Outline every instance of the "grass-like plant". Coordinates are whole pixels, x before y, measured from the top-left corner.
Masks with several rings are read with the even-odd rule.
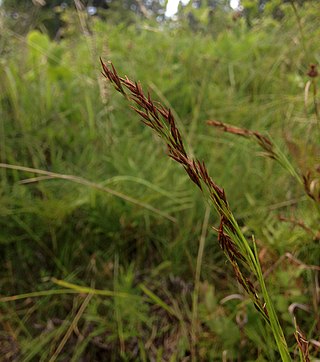
[[[301,170],[297,170],[280,149],[274,144],[270,138],[256,131],[249,130],[244,128],[241,128],[215,120],[208,120],[207,124],[228,133],[239,136],[255,140],[263,151],[263,155],[272,159],[282,166],[304,189],[307,196],[314,202],[317,209],[319,212],[320,192],[318,186],[319,180],[316,178],[311,177],[312,173],[309,169],[305,174]],[[306,362],[310,361],[308,346],[309,342],[298,327],[295,320],[295,336],[300,353],[301,360]],[[303,221],[298,221],[299,227],[307,228]],[[288,219],[280,217],[279,220],[286,221]],[[297,221],[291,218],[290,222],[297,223]],[[315,233],[310,229],[314,236],[317,237]]]
[[[274,144],[270,138],[256,131],[249,130],[244,128],[240,128],[229,124],[214,120],[208,120],[207,124],[228,133],[248,138],[251,138],[255,140],[263,150],[263,155],[270,158],[274,160],[284,168],[298,183],[304,187],[304,190],[309,198],[313,200],[316,204],[320,204],[320,189],[316,186],[318,186],[318,180],[312,178],[312,174],[310,170],[309,170],[304,174],[296,170],[294,166],[288,159],[282,151]]]
[[[242,232],[230,208],[224,189],[217,185],[209,175],[205,163],[191,157],[186,150],[180,133],[176,125],[172,112],[161,104],[152,100],[150,94],[145,95],[140,84],[132,81],[127,77],[120,77],[112,64],[106,64],[101,60],[104,76],[112,83],[116,90],[126,97],[126,98],[135,105],[130,107],[142,117],[142,122],[153,130],[167,145],[169,157],[181,164],[191,179],[201,191],[220,216],[220,224],[217,230],[220,245],[233,268],[236,278],[251,299],[259,313],[272,330],[282,361],[291,361],[289,350],[278,318],[270,296],[266,287],[259,260],[254,237],[249,242]],[[258,138],[259,142],[263,142],[266,148],[270,146],[266,138]],[[259,284],[260,290],[255,287]]]

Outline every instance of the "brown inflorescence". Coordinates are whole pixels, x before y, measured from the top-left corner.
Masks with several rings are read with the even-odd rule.
[[[159,103],[152,100],[150,94],[146,96],[143,91],[140,83],[134,82],[127,78],[120,77],[112,64],[108,66],[101,60],[103,70],[102,75],[112,83],[117,91],[121,93],[129,100],[133,101],[136,106],[130,107],[138,114],[142,117],[142,122],[156,132],[166,142],[169,156],[174,160],[183,166],[189,177],[202,191],[207,190],[210,198],[220,216],[220,226],[218,232],[218,236],[219,244],[231,263],[238,281],[249,295],[257,308],[264,316],[268,321],[268,316],[262,303],[252,282],[244,275],[239,266],[240,262],[248,267],[248,261],[239,248],[229,235],[236,235],[237,233],[231,217],[231,213],[224,190],[215,183],[209,175],[205,163],[190,157],[187,153],[183,143],[181,135],[175,123],[174,117],[169,109],[167,109]],[[273,157],[273,146],[267,137],[261,135],[258,133],[240,129],[220,123],[222,122],[211,121],[215,125],[229,132],[235,133],[247,137],[253,135],[268,153],[269,157]]]
[[[316,78],[318,75],[317,66],[314,64],[310,64],[309,71],[308,69],[307,75],[311,78]]]
[[[270,139],[258,132],[250,130],[243,128],[236,127],[232,125],[215,120],[208,120],[207,124],[228,133],[248,138],[253,138],[260,146],[264,151],[263,155],[275,160],[284,166],[283,158]],[[312,178],[310,170],[305,175],[296,173],[296,178],[303,184],[305,192],[311,199],[317,203],[320,203],[320,180],[316,177]],[[315,66],[311,66],[311,71],[315,71]],[[314,171],[319,172],[317,169]]]
[[[206,122],[208,125],[213,126],[222,130],[225,132],[237,135],[248,138],[252,137],[256,139],[256,140],[260,146],[266,153],[265,155],[270,158],[274,159],[278,158],[274,150],[274,146],[271,140],[267,137],[258,132],[249,130],[248,129],[236,127],[232,125],[218,121],[214,120],[210,120]]]
[[[130,107],[142,117],[142,122],[157,132],[160,136],[165,137],[167,144],[169,156],[183,166],[192,181],[202,190],[201,181],[205,183],[207,187],[211,190],[210,195],[220,207],[227,206],[227,202],[224,191],[212,180],[208,174],[205,164],[197,160],[191,159],[187,154],[179,131],[176,126],[175,121],[170,109],[167,109],[160,104],[152,100],[150,94],[146,97],[139,82],[133,82],[127,77],[123,78],[118,75],[116,70],[111,62],[109,67],[101,60],[103,70],[102,74],[112,83],[117,91],[123,94],[134,102],[142,109]],[[130,96],[124,91],[125,87],[130,92]]]

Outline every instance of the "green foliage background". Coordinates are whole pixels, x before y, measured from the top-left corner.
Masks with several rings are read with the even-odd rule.
[[[24,166],[65,175],[70,179],[46,178],[36,173],[0,168],[0,237],[1,253],[0,286],[1,297],[36,292],[17,300],[0,298],[0,353],[6,361],[70,361],[91,360],[182,361],[190,355],[196,330],[196,357],[204,361],[279,361],[271,334],[237,284],[220,248],[214,231],[209,227],[220,224],[216,215],[209,215],[209,226],[205,222],[206,205],[183,171],[167,157],[162,143],[150,133],[101,76],[99,58],[110,59],[124,75],[139,81],[158,100],[172,109],[190,152],[206,163],[213,179],[225,189],[229,202],[246,235],[254,234],[258,244],[262,266],[294,359],[299,360],[294,337],[293,313],[306,338],[316,341],[319,334],[319,287],[315,265],[319,265],[319,213],[301,187],[272,160],[259,157],[259,149],[248,141],[225,134],[207,126],[206,120],[213,119],[269,134],[302,173],[316,169],[320,163],[319,140],[319,121],[315,115],[311,91],[304,103],[309,63],[319,64],[319,6],[312,2],[298,8],[298,17],[290,4],[281,4],[282,21],[275,19],[270,8],[262,17],[252,16],[249,27],[245,18],[221,8],[209,13],[207,8],[194,9],[190,6],[180,11],[178,21],[156,22],[149,19],[120,22],[117,18],[107,21],[87,17],[85,12],[63,11],[62,39],[53,41],[42,28],[31,30],[25,35],[15,32],[6,18],[1,18],[2,34],[0,41],[0,163]],[[206,237],[205,253],[203,257],[196,320],[192,319],[192,297],[200,234]],[[279,222],[279,215],[304,221],[305,228],[293,223]],[[310,343],[310,355],[320,358],[315,345]],[[87,298],[83,287],[94,288],[94,294]],[[101,291],[119,293],[110,298]],[[110,193],[110,189],[123,195],[118,198]],[[95,184],[85,185],[83,179]]]

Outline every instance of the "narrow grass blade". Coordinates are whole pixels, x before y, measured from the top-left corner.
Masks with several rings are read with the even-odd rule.
[[[111,189],[78,176],[62,174],[51,172],[33,168],[10,164],[0,163],[0,168],[4,168],[33,173],[48,176],[51,178],[61,179],[70,181],[86,186],[105,192],[117,197],[146,209],[173,222],[176,222],[176,219],[170,215],[150,205],[140,201],[132,197]]]

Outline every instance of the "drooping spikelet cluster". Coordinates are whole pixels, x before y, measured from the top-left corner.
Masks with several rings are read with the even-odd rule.
[[[175,124],[174,118],[170,110],[165,108],[159,103],[152,100],[150,94],[146,96],[143,91],[140,83],[133,82],[127,77],[123,78],[119,77],[113,65],[110,63],[110,68],[101,60],[103,71],[103,75],[114,85],[115,89],[133,101],[140,109],[133,107],[131,108],[142,117],[142,122],[155,131],[160,137],[164,138],[167,144],[169,156],[183,166],[190,178],[201,190],[203,189],[202,182],[211,190],[212,196],[215,200],[219,208],[227,207],[227,201],[225,195],[224,190],[214,183],[210,177],[204,164],[199,161],[191,159],[187,154],[180,133]],[[124,89],[126,89],[130,92],[129,96]]]
[[[247,138],[250,138],[255,140],[263,150],[263,155],[272,159],[277,162],[294,176],[298,182],[303,186],[307,196],[317,203],[320,203],[320,180],[318,175],[320,167],[314,172],[310,170],[304,174],[301,171],[297,172],[285,156],[274,144],[271,139],[264,135],[256,131],[249,130],[244,128],[240,128],[232,125],[215,120],[208,120],[207,124],[228,133]]]
[[[259,297],[257,292],[253,284],[248,277],[244,275],[241,265],[247,270],[254,273],[254,255],[248,251],[249,246],[241,244],[244,238],[233,216],[228,204],[224,190],[215,183],[209,175],[205,163],[197,160],[193,159],[188,155],[184,146],[180,132],[176,126],[175,121],[170,109],[167,109],[159,103],[152,100],[150,94],[145,95],[140,84],[136,82],[132,82],[128,77],[120,77],[112,64],[108,65],[101,60],[103,70],[102,74],[113,84],[116,90],[124,95],[129,101],[133,101],[135,105],[132,109],[142,117],[142,122],[153,130],[166,142],[169,156],[174,160],[183,166],[190,178],[200,189],[203,193],[209,197],[220,216],[220,225],[218,230],[218,237],[219,243],[232,265],[238,282],[242,285],[253,301],[259,312],[263,314],[264,318],[268,321],[268,314],[264,304]],[[261,142],[269,143],[262,138]]]
[[[256,139],[256,140],[260,146],[265,152],[265,156],[270,157],[268,158],[276,159],[277,155],[273,144],[271,140],[267,137],[258,132],[249,130],[248,129],[236,127],[232,125],[218,121],[214,120],[210,120],[206,122],[208,125],[213,126],[222,130],[225,132],[244,137],[249,138],[251,137]]]
[[[206,198],[209,199],[220,216],[220,224],[219,229],[215,229],[218,233],[218,238],[220,245],[234,269],[235,276],[253,302],[258,311],[270,326],[272,330],[282,361],[287,362],[291,361],[290,355],[286,341],[272,302],[266,287],[254,241],[250,244],[243,234],[229,207],[224,190],[215,183],[209,175],[205,164],[189,156],[183,144],[182,138],[171,112],[159,103],[152,100],[150,94],[145,95],[140,84],[132,81],[127,77],[123,78],[119,76],[111,63],[107,65],[101,60],[103,70],[102,74],[114,85],[115,89],[124,95],[127,99],[135,104],[133,108],[142,118],[142,122],[155,131],[167,144],[169,156],[183,166],[190,178],[200,189]],[[287,161],[267,137],[254,132],[244,132],[233,129],[244,136],[254,136],[270,158],[277,157],[279,162],[286,166]],[[260,287],[263,299],[258,294],[256,284]],[[289,170],[296,177],[294,170]],[[253,284],[250,278],[255,278]]]

